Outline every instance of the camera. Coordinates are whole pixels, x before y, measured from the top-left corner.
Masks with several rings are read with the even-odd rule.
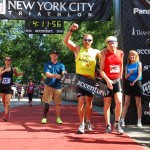
[[[146,46],[150,46],[150,39],[147,39],[146,42]]]

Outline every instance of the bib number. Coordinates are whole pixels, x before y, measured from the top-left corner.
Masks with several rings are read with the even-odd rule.
[[[120,71],[120,66],[118,65],[110,65],[110,73],[119,73]]]
[[[9,78],[5,78],[7,77],[3,78],[2,83],[2,84],[7,85],[11,83],[11,79]]]

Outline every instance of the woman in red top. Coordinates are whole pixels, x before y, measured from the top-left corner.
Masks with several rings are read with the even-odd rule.
[[[122,78],[123,68],[123,57],[124,55],[122,51],[117,49],[118,44],[117,42],[117,38],[113,36],[109,36],[106,40],[106,42],[107,48],[102,51],[101,56],[100,69],[100,73],[105,83],[107,84],[108,88],[108,92],[106,96],[104,98],[104,115],[106,123],[106,132],[109,133],[111,132],[110,115],[110,109],[112,98],[114,98],[115,102],[115,120],[114,129],[120,134],[124,133],[124,132],[121,128],[119,122],[122,110],[122,92],[120,79]]]
[[[35,87],[31,79],[29,79],[29,82],[27,86],[27,92],[29,101],[29,105],[32,106],[32,100],[34,92]]]

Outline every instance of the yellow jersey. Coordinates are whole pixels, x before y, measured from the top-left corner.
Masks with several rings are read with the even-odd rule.
[[[96,61],[96,57],[97,53],[101,52],[100,51],[96,49],[90,48],[87,50],[85,50],[82,46],[81,48],[76,59],[75,58],[76,66],[76,73],[79,74],[83,75],[87,77],[94,78],[95,74]]]

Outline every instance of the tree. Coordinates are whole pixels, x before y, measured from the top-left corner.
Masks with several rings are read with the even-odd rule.
[[[1,52],[0,59],[0,64],[2,67],[4,58],[7,55],[11,56],[13,60],[13,66],[17,67],[17,69],[24,72],[24,75],[21,82],[24,83],[28,81],[28,78],[32,78],[34,80],[38,83],[41,79],[41,73],[43,73],[43,66],[45,62],[49,61],[49,55],[50,51],[54,48],[60,51],[60,58],[59,56],[60,61],[64,63],[68,72],[72,73],[75,72],[75,69],[74,54],[68,50],[68,48],[64,45],[63,40],[64,35],[62,34],[28,34],[24,33],[25,29],[25,21],[23,20],[1,20],[0,23],[0,54]],[[114,27],[114,22],[112,17],[112,20],[107,22],[91,21],[84,22],[78,21],[76,21],[80,26],[79,30],[75,31],[72,36],[72,40],[79,45],[83,44],[82,43],[82,35],[87,32],[92,34],[94,38],[94,42],[92,46],[94,48],[96,48],[102,50],[105,46],[105,40],[106,36],[111,35],[113,35]],[[64,22],[64,34],[68,31],[70,26],[73,22],[74,21],[68,21]],[[20,80],[20,78],[14,78],[15,81]]]

